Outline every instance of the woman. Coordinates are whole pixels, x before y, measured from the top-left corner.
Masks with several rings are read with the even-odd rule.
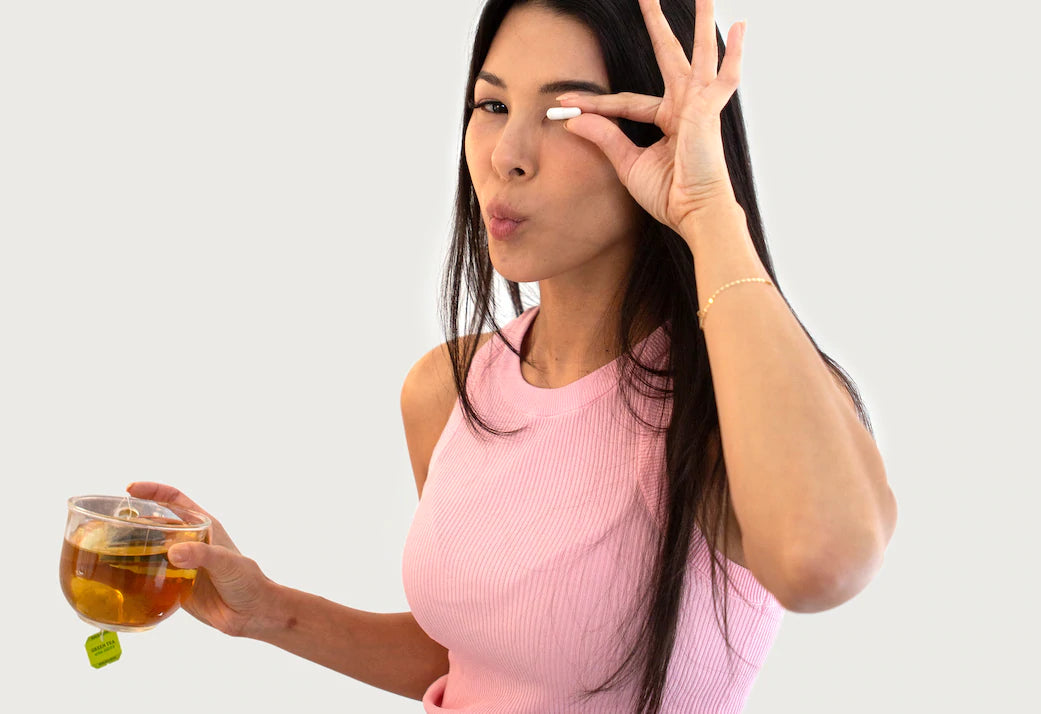
[[[404,552],[404,581],[412,613],[361,612],[270,582],[215,521],[213,544],[182,544],[169,551],[175,565],[203,568],[187,611],[225,633],[261,639],[383,689],[422,700],[427,712],[740,712],[786,610],[814,612],[837,606],[863,589],[877,571],[895,524],[896,506],[863,406],[851,382],[807,334],[778,289],[759,219],[738,98],[744,26],[732,26],[723,52],[710,0],[629,0],[488,0],[478,25],[468,81],[453,257],[444,280],[447,341],[421,358],[406,377],[400,403],[420,501]],[[501,328],[494,321],[493,270],[505,279],[517,317]],[[127,488],[132,495],[197,506],[171,486],[140,482]],[[476,304],[466,337],[459,338],[458,315],[464,289]],[[524,309],[518,283],[539,282],[540,305]],[[546,116],[557,106],[578,107],[581,115],[561,123]]]

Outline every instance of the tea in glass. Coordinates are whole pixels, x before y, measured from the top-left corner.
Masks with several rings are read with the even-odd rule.
[[[189,541],[209,542],[210,521],[206,516],[177,506],[126,497],[86,496],[71,499],[59,569],[61,586],[66,598],[83,620],[102,629],[133,632],[151,629],[178,609],[193,587],[196,570],[177,568],[168,561],[167,552],[174,543]]]

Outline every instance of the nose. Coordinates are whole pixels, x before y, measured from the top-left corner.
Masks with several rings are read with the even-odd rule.
[[[537,167],[539,146],[541,141],[541,125],[536,121],[527,121],[512,118],[507,122],[497,140],[491,156],[492,167],[502,179],[530,176],[534,173]]]

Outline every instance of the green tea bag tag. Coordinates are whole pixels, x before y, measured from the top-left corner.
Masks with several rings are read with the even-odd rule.
[[[87,638],[85,646],[91,666],[95,668],[99,668],[118,660],[122,654],[117,633],[103,630]]]

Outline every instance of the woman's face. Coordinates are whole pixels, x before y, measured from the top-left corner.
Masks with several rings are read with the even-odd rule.
[[[573,88],[557,86],[541,92],[543,85],[564,80],[577,80],[599,85],[605,93],[611,90],[598,43],[590,30],[576,20],[554,14],[542,8],[527,5],[511,9],[496,34],[474,89],[475,108],[465,132],[465,156],[487,230],[490,226],[492,201],[504,202],[526,218],[506,241],[498,239],[488,230],[489,252],[493,266],[503,277],[518,282],[533,282],[566,275],[580,281],[591,270],[623,271],[632,256],[641,209],[620,181],[614,168],[596,145],[567,131],[562,121],[546,119],[546,109],[560,105],[553,98]]]

